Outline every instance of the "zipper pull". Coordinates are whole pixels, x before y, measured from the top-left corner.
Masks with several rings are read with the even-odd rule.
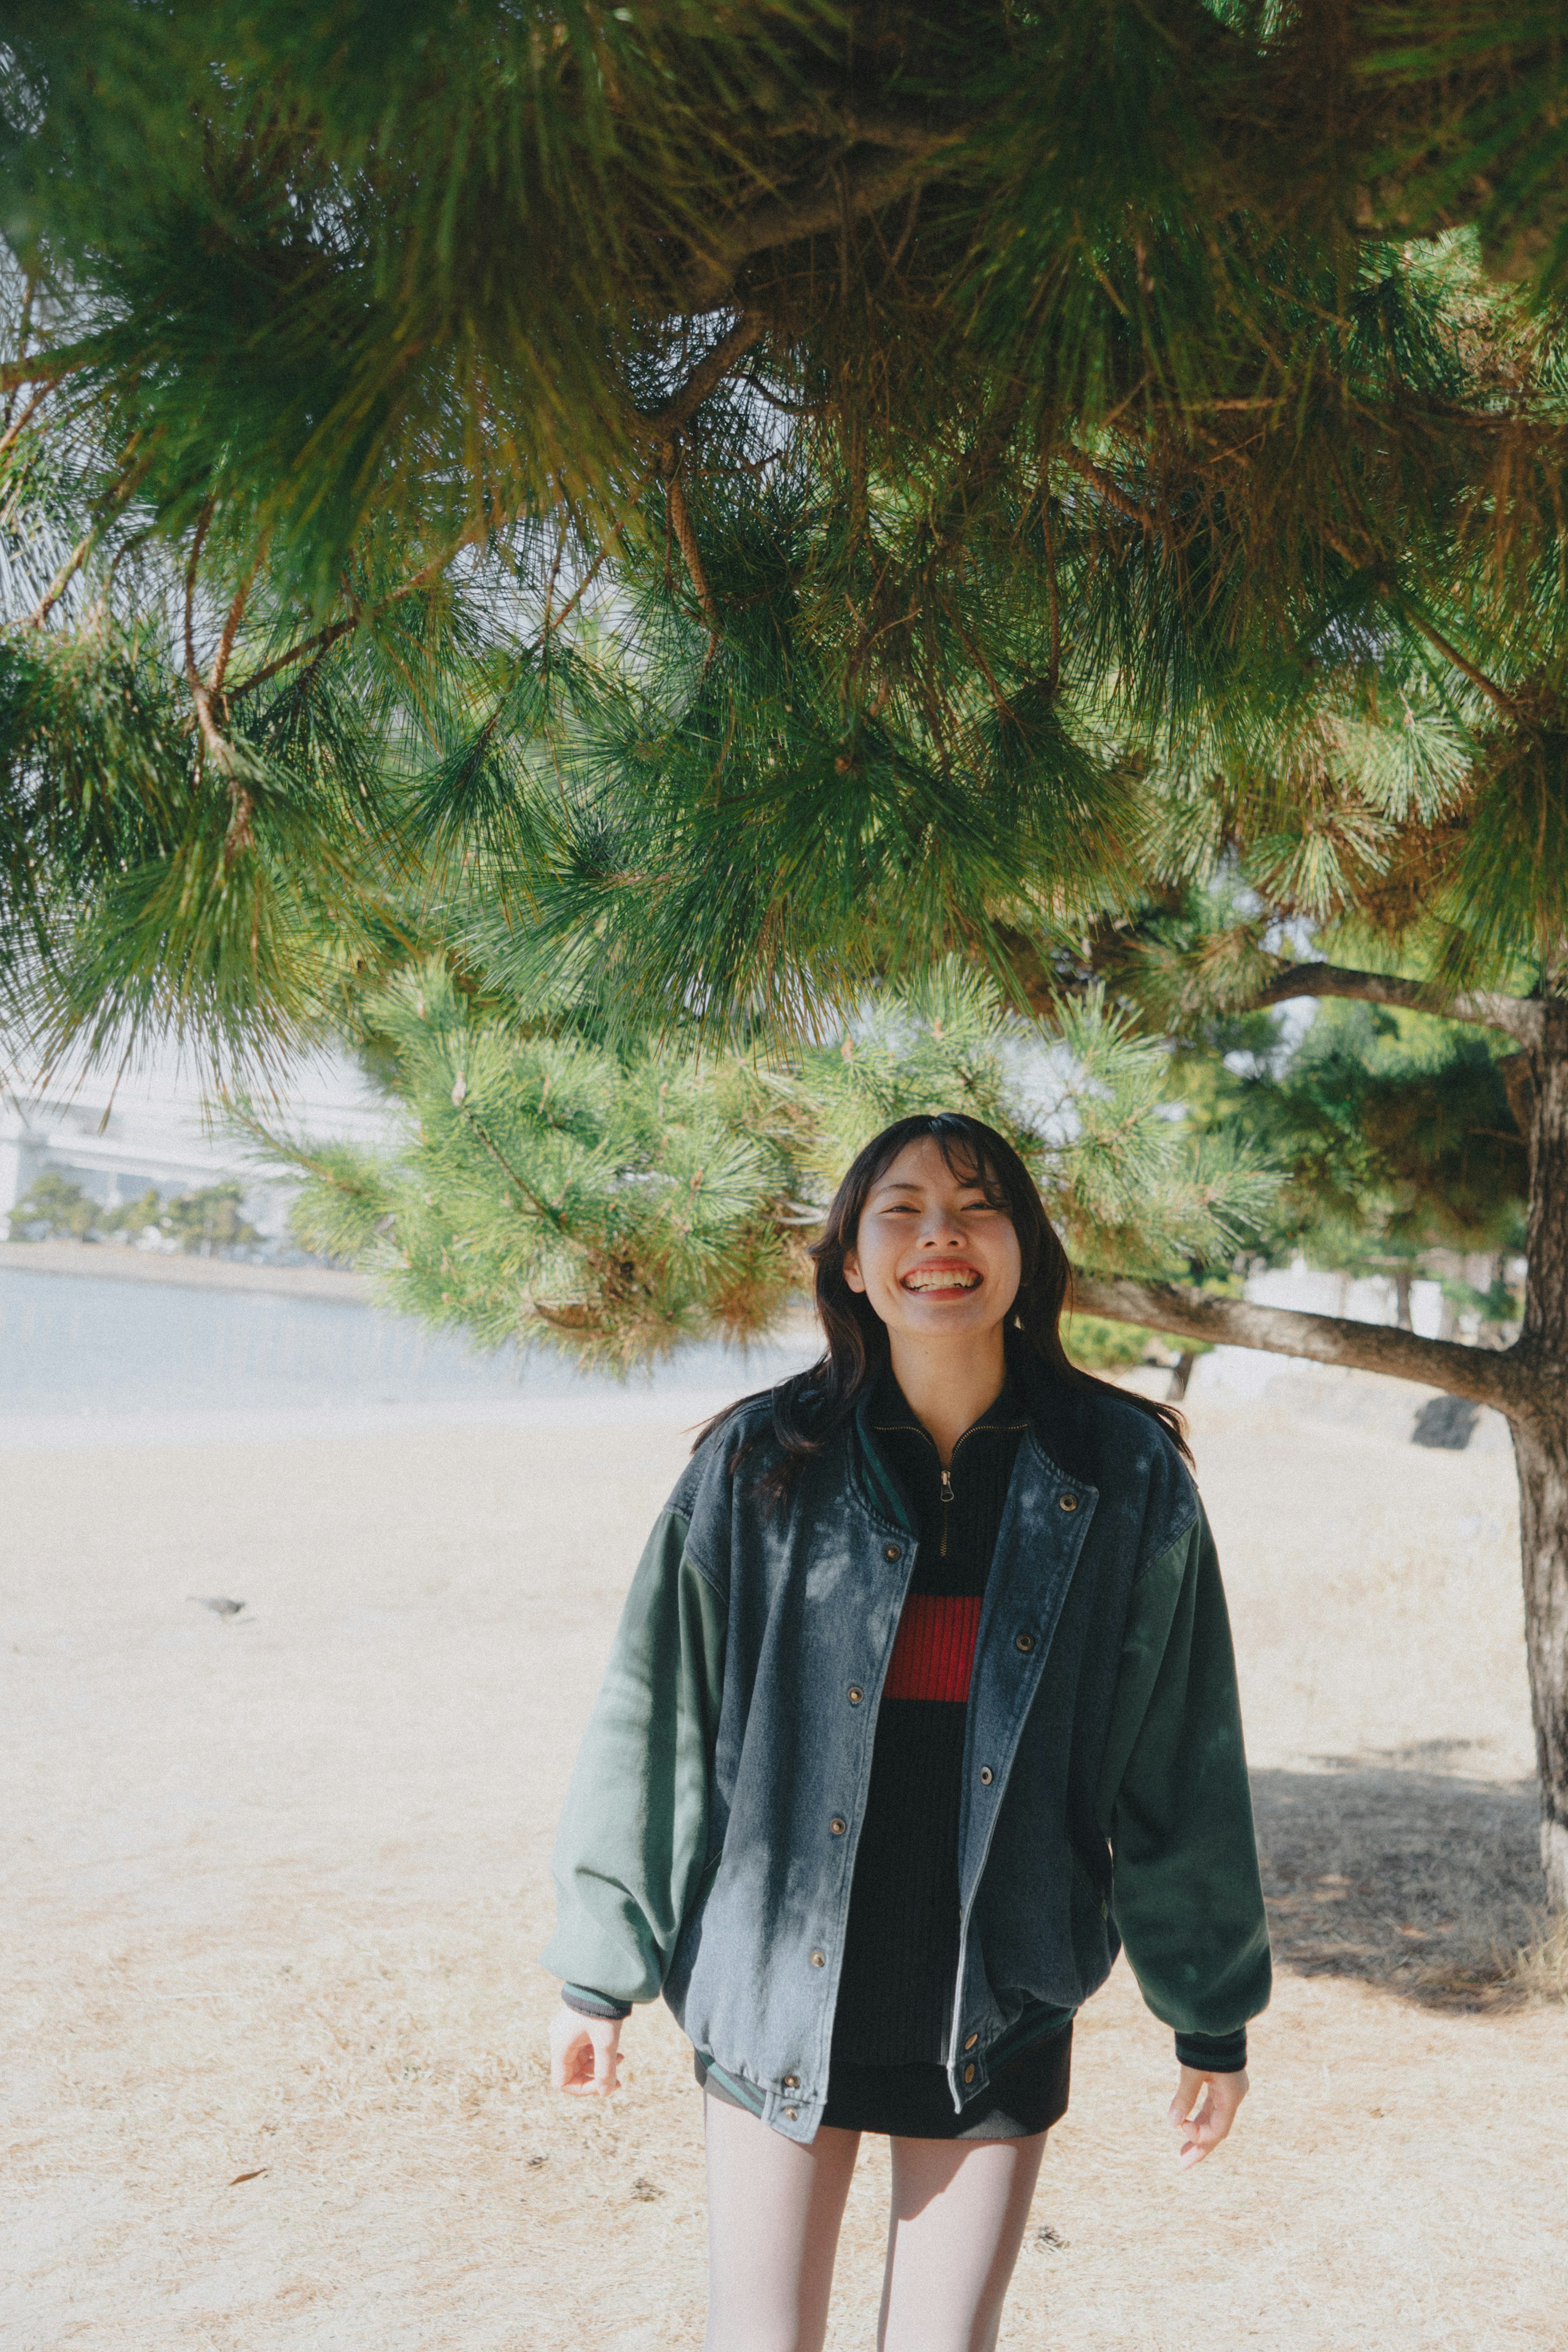
[[[943,1469],[941,1475],[941,1495],[944,1505],[950,1505],[953,1500],[953,1492],[949,1469]]]
[[[941,1475],[942,1530],[939,1557],[947,1558],[948,1508],[954,1499],[950,1472],[948,1468],[942,1468]]]

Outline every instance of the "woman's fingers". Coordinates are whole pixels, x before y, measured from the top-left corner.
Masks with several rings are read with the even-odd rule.
[[[1167,2119],[1183,2139],[1177,2161],[1186,2169],[1205,2159],[1227,2137],[1249,2084],[1245,2071],[1208,2074],[1183,2065],[1176,2093]]]
[[[619,2023],[607,2021],[592,2033],[592,2088],[601,2095],[607,2095],[618,2088],[619,2037]]]
[[[576,2095],[607,2095],[618,2088],[620,2021],[584,2017],[562,2005],[552,2021],[549,2033],[551,2083],[554,2088]]]
[[[564,2003],[552,2020],[549,2031],[550,2076],[552,2087],[558,2090],[567,2090],[579,2077],[583,2049],[588,2046],[585,2030],[587,2021],[566,2009]]]

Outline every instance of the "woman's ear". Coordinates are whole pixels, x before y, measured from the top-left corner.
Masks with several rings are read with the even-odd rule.
[[[851,1289],[863,1296],[867,1286],[858,1265],[858,1260],[853,1251],[845,1251],[841,1260],[841,1265],[844,1277]]]

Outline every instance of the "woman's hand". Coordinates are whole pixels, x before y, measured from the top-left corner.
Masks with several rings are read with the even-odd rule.
[[[1227,2137],[1249,2084],[1246,2071],[1209,2074],[1184,2065],[1180,2069],[1179,2085],[1167,2117],[1172,2126],[1183,2136],[1178,2162],[1185,2169],[1203,2161]]]
[[[576,2095],[609,2095],[618,2088],[619,2043],[622,2021],[594,2018],[580,2014],[562,2003],[553,2018],[549,2032],[551,2087]]]

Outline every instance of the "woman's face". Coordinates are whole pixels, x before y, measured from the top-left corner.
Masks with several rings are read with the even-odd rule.
[[[1001,1322],[1016,1300],[1021,1276],[1020,1247],[1011,1218],[988,1203],[983,1186],[962,1162],[950,1169],[935,1139],[924,1138],[905,1147],[874,1181],[865,1202],[853,1247],[844,1254],[844,1273],[851,1288],[862,1294],[890,1329],[925,1339],[950,1335],[969,1338]]]

